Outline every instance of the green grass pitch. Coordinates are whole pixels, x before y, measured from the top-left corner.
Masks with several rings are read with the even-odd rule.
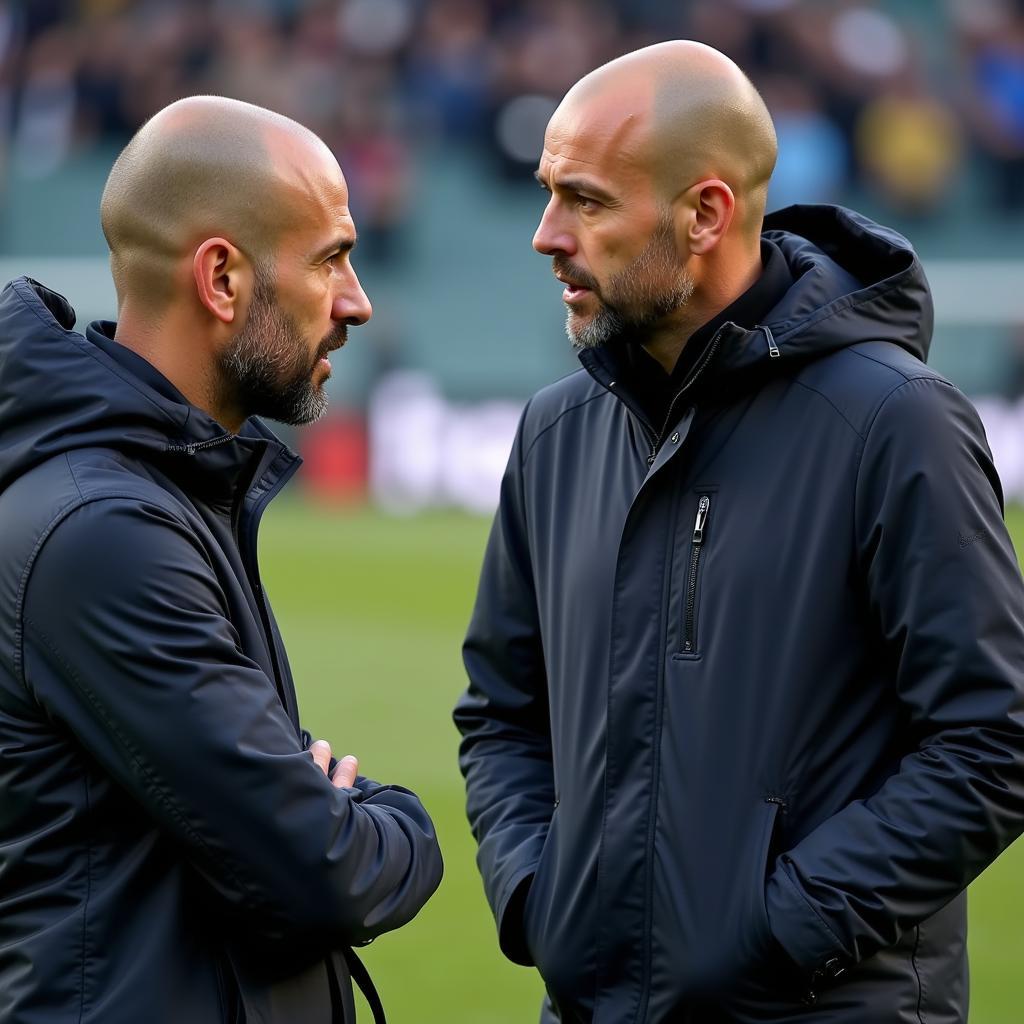
[[[260,540],[263,575],[286,641],[297,683],[305,727],[331,742],[337,754],[356,752],[366,775],[416,789],[436,822],[446,861],[445,879],[435,897],[411,926],[380,939],[362,952],[383,997],[390,1024],[521,1024],[537,1020],[541,986],[534,971],[513,966],[501,957],[475,865],[473,844],[464,815],[462,782],[456,764],[457,735],[449,717],[452,705],[464,684],[459,648],[472,603],[488,522],[448,512],[401,519],[365,512],[319,510],[285,499],[267,513]],[[972,1024],[1012,1024],[1020,1020],[1020,973],[1024,960],[1024,840],[1006,853],[971,889]],[[1024,512],[1012,509],[1008,517],[1020,553],[1024,551]],[[361,1003],[360,1019],[370,1016]]]

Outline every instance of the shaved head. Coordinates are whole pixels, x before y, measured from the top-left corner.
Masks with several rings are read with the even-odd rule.
[[[223,97],[200,96],[181,99],[160,111],[138,131],[112,167],[101,201],[101,224],[110,249],[112,273],[120,304],[126,296],[142,297],[154,313],[174,297],[175,270],[194,247],[208,237],[222,236],[239,248],[257,267],[269,263],[280,237],[305,195],[342,179],[333,155],[317,136],[295,121],[260,107]]]
[[[766,106],[750,81],[733,61],[711,47],[691,41],[669,41],[636,50],[598,68],[571,87],[548,123],[536,178],[550,196],[533,240],[535,250],[552,258],[554,275],[566,285],[567,332],[574,345],[585,347],[622,340],[640,344],[670,373],[690,335],[747,290],[762,272],[760,235],[770,177],[776,161],[776,134]]]
[[[748,232],[760,230],[768,184],[777,157],[776,137],[770,114],[753,84],[733,61],[713,48],[697,42],[677,40],[659,43],[625,55],[596,69],[572,86],[552,120],[552,126],[573,131],[603,123],[608,146],[615,148],[622,158],[646,170],[666,203],[679,193],[701,179],[718,178],[728,184],[738,198],[741,228]]]
[[[291,119],[250,104],[212,95],[181,99],[158,112],[137,133],[113,165],[101,202],[101,223],[109,245],[119,308],[115,338],[151,362],[189,401],[235,432],[250,415],[261,415],[298,425],[318,418],[327,406],[325,384],[331,374],[330,353],[345,344],[348,327],[368,320],[372,310],[349,258],[357,240],[344,175],[329,148],[311,131]]]

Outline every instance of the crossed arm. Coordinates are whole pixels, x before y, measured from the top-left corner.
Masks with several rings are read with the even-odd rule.
[[[23,671],[25,684],[50,718],[70,730],[97,767],[120,784],[202,875],[227,917],[237,922],[255,943],[306,947],[316,953],[367,940],[411,920],[435,889],[441,878],[441,858],[432,823],[418,799],[407,790],[357,777],[355,760],[341,759],[329,780],[330,747],[320,741],[307,752],[264,671],[242,652],[222,591],[207,557],[185,524],[164,508],[116,498],[92,502],[71,513],[48,538],[34,565],[23,605]]]

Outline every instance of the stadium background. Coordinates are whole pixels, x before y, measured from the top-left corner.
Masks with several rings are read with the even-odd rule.
[[[532,178],[545,121],[567,87],[590,68],[624,51],[667,37],[699,38],[732,55],[752,75],[776,117],[781,153],[769,204],[842,201],[896,227],[916,242],[936,293],[937,331],[931,362],[978,400],[1010,498],[1024,498],[1024,5],[1017,0],[322,0],[0,0],[0,276],[28,273],[67,294],[84,322],[116,312],[96,212],[109,163],[142,119],[178,96],[211,91],[257,102],[302,120],[333,146],[348,177],[360,240],[355,259],[376,315],[335,361],[330,418],[288,437],[308,459],[294,494],[267,515],[262,542],[265,573],[294,663],[307,725],[342,750],[358,752],[368,774],[413,785],[436,817],[448,864],[441,892],[413,925],[365,952],[396,1024],[511,1024],[535,1019],[540,988],[534,974],[501,961],[473,862],[448,710],[464,682],[458,654],[498,480],[519,409],[530,392],[576,365],[563,336],[558,287],[529,243],[545,199]],[[1017,987],[1024,958],[1024,844],[1017,844],[972,889],[973,1023],[1014,1024],[1024,1018]],[[1024,550],[1024,514],[1012,506],[1008,515],[1020,550]]]

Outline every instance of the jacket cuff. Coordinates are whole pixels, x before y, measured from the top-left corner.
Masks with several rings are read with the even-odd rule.
[[[504,955],[514,963],[524,966],[535,966],[526,944],[524,928],[524,914],[527,896],[534,877],[534,868],[530,867],[515,874],[505,888],[503,896],[499,903],[496,914],[499,946]]]
[[[790,877],[785,858],[782,858],[767,882],[766,904],[771,932],[796,965],[810,978],[823,976],[838,977],[851,963],[839,939],[814,908],[796,882]]]

